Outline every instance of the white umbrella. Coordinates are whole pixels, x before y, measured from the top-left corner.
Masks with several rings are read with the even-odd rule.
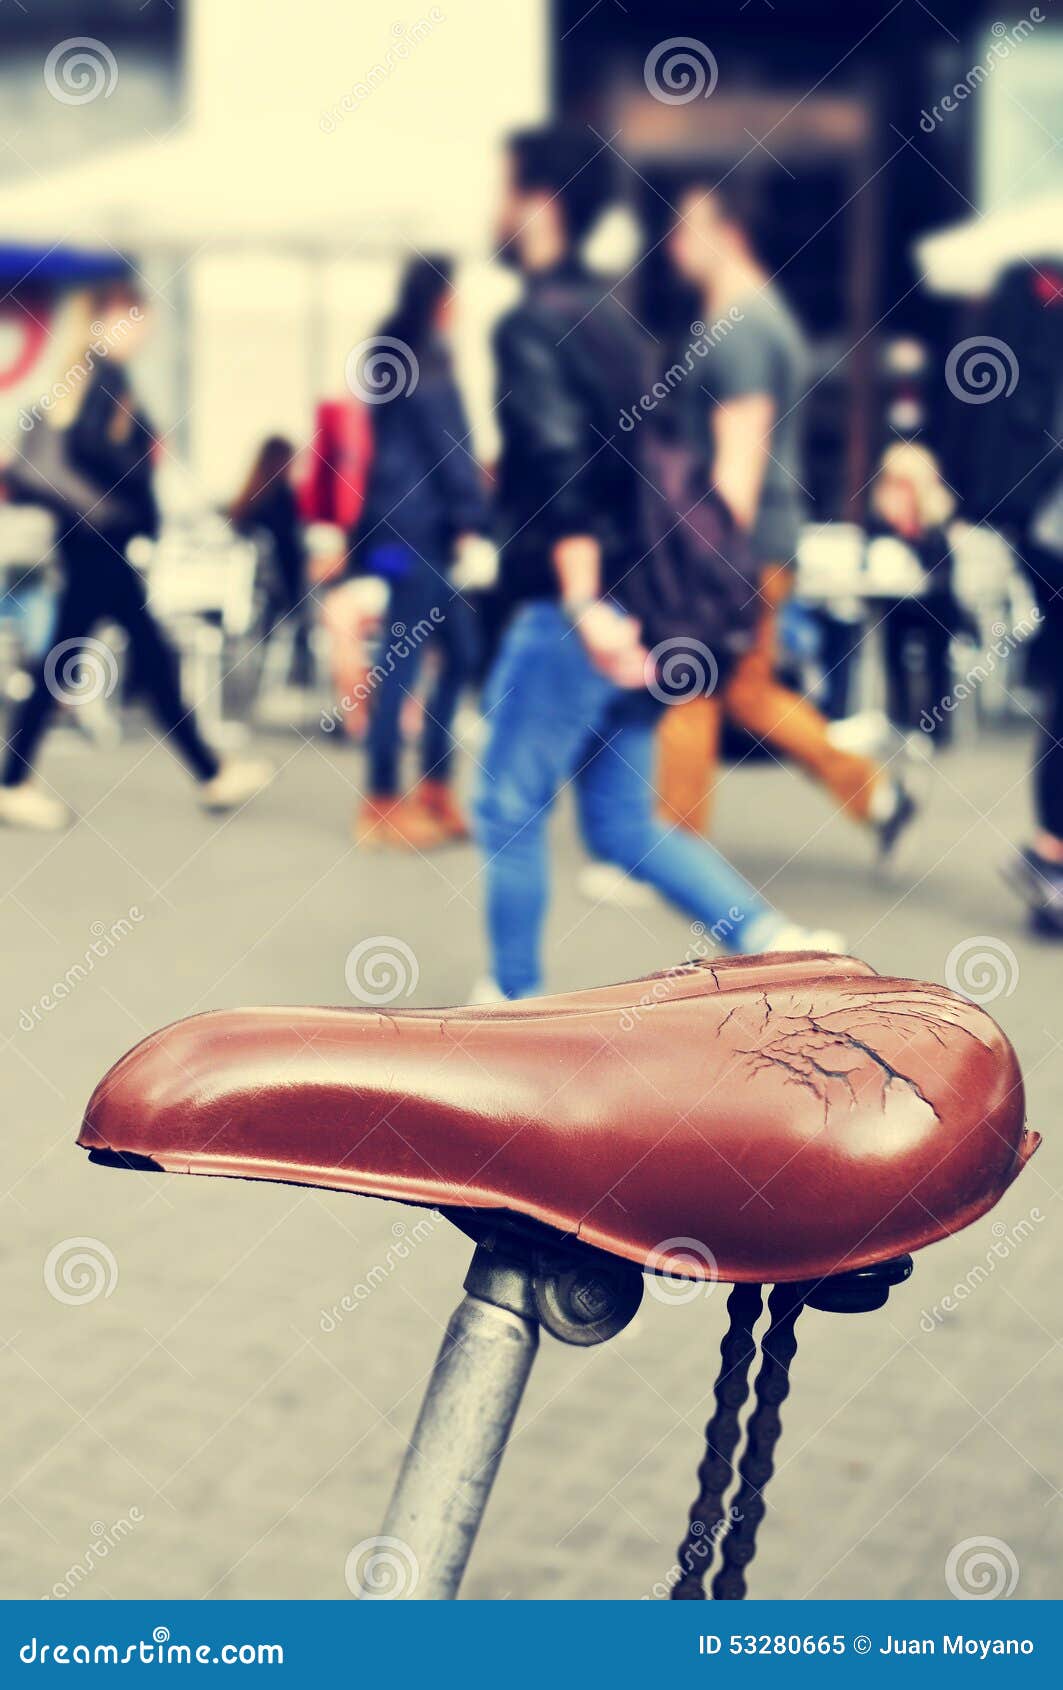
[[[964,297],[980,297],[990,292],[1002,270],[1013,263],[1052,258],[1063,259],[1063,195],[1053,194],[1013,207],[997,210],[959,223],[918,240],[914,253],[927,287],[934,293]]]
[[[0,241],[115,248],[133,253],[260,247],[322,254],[393,252],[405,244],[472,253],[484,251],[496,168],[491,149],[437,134],[426,139],[374,123],[371,130],[358,111],[332,118],[333,129],[261,123],[193,127],[166,140],[107,150],[78,164],[16,183],[0,192]]]

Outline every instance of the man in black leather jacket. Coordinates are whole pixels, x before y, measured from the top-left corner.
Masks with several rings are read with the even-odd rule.
[[[561,261],[526,276],[524,299],[499,324],[495,339],[498,376],[498,415],[503,443],[498,469],[498,501],[504,589],[510,602],[558,597],[562,590],[552,556],[555,545],[573,535],[592,536],[600,551],[600,587],[622,593],[622,580],[638,558],[638,485],[630,457],[632,442],[617,426],[621,412],[642,385],[642,350],[630,321],[602,285],[568,254]]]
[[[658,822],[654,813],[653,740],[658,701],[647,689],[651,675],[637,622],[624,608],[624,582],[640,556],[638,444],[624,421],[645,383],[633,325],[608,289],[579,263],[578,247],[608,200],[607,150],[590,134],[543,130],[516,135],[509,145],[509,179],[501,217],[501,255],[521,272],[525,293],[497,329],[498,411],[503,439],[498,486],[503,591],[512,612],[484,700],[491,731],[475,808],[475,835],[484,857],[491,976],[479,989],[481,999],[526,997],[540,988],[540,936],[548,894],[546,819],[559,787],[573,780],[583,835],[593,855],[650,884],[702,923],[726,949],[743,952],[789,947],[795,931],[707,842]],[[817,948],[829,948],[830,935],[816,935]]]

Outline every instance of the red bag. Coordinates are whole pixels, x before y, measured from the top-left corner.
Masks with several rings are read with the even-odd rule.
[[[317,407],[309,473],[299,489],[300,513],[304,521],[335,524],[348,532],[355,525],[363,504],[372,454],[372,440],[367,407],[346,399],[345,401],[321,401]]]

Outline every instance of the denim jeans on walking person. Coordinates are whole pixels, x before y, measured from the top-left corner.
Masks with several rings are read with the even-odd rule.
[[[548,896],[547,819],[559,786],[573,781],[581,830],[590,853],[654,887],[683,911],[717,933],[726,949],[747,954],[764,949],[786,922],[707,841],[657,820],[654,784],[654,730],[661,708],[648,692],[621,690],[592,666],[580,640],[556,604],[538,600],[519,609],[507,631],[489,681],[485,705],[490,731],[475,808],[475,835],[484,859],[492,975],[507,998],[531,995],[541,988],[540,943]]]
[[[448,779],[452,745],[451,727],[462,690],[472,678],[476,660],[476,631],[471,606],[449,586],[443,565],[436,569],[407,549],[401,548],[406,567],[391,575],[389,605],[377,656],[381,675],[372,697],[368,740],[370,793],[375,797],[392,797],[398,793],[402,702],[415,687],[425,650],[431,648],[439,662],[435,682],[425,702],[421,747],[421,767],[424,777],[440,781]]]

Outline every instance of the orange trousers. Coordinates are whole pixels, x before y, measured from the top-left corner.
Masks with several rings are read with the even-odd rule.
[[[702,835],[709,829],[724,714],[780,756],[794,761],[829,790],[854,820],[867,821],[873,789],[882,771],[872,759],[836,748],[829,739],[827,719],[806,699],[781,684],[775,677],[778,611],[791,592],[791,572],[786,566],[771,565],[761,578],[762,611],[751,650],[740,660],[719,693],[682,702],[665,710],[659,730],[657,777],[661,819]]]

